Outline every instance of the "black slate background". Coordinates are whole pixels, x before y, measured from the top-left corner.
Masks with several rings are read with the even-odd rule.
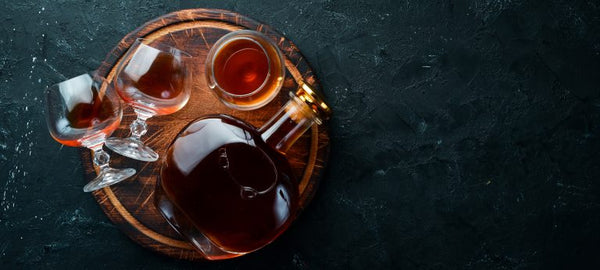
[[[549,0],[545,1],[496,0],[382,1],[353,0],[275,1],[73,1],[2,1],[0,12],[0,269],[163,269],[184,268],[221,269],[238,268],[339,269],[600,269],[600,3],[596,1]],[[296,223],[275,243],[256,253],[226,262],[194,263],[173,260],[140,248],[110,223],[90,195],[80,191],[85,181],[77,149],[60,146],[47,134],[43,112],[43,89],[48,85],[97,67],[106,54],[123,36],[146,21],[175,10],[197,7],[230,9],[272,25],[296,43],[317,72],[335,114],[330,123],[332,144],[330,164],[316,198]]]

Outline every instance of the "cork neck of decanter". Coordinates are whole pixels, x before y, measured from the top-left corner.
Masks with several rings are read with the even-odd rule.
[[[308,106],[311,111],[313,111],[318,121],[317,123],[321,124],[323,120],[328,120],[331,115],[331,109],[326,103],[323,96],[311,86],[305,83],[306,82],[301,82],[295,94],[300,100]]]
[[[295,141],[313,125],[323,123],[322,117],[328,117],[330,113],[329,107],[324,103],[322,98],[318,96],[309,86],[304,87],[302,83],[296,93],[290,93],[291,99],[265,124],[259,130],[264,141],[277,150],[284,153],[293,145]]]

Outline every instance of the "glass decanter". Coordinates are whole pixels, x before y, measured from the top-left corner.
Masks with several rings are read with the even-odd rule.
[[[162,167],[155,194],[155,205],[170,224],[209,260],[233,258],[259,249],[271,242],[284,232],[296,216],[298,208],[298,184],[292,173],[285,153],[298,138],[314,124],[319,124],[330,115],[330,109],[319,95],[303,82],[295,94],[291,93],[291,100],[259,129],[241,120],[228,115],[209,115],[197,119],[184,128],[170,145]]]

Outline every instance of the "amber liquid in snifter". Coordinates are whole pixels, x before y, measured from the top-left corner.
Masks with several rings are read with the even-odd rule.
[[[208,54],[206,62],[206,74],[209,87],[225,105],[235,109],[246,110],[256,109],[266,104],[274,98],[281,88],[285,74],[284,60],[281,53],[275,44],[259,32],[247,30],[243,30],[229,33],[217,41]]]
[[[66,119],[70,129],[89,129],[93,128],[95,124],[104,122],[113,117],[115,109],[112,103],[107,99],[100,99],[97,90],[93,92],[93,96],[91,101],[83,102],[76,102],[75,105],[69,104],[73,108],[66,113]],[[82,143],[87,139],[86,137],[73,139],[65,139],[61,137],[54,137],[55,140],[65,145],[75,147],[83,146]],[[120,124],[120,118],[118,121],[114,121],[110,124],[105,126],[99,132],[107,135],[112,133]]]
[[[186,85],[186,76],[191,76],[186,73],[183,61],[176,58],[173,54],[164,52],[157,51],[153,59],[147,57],[143,54],[138,55],[134,54],[130,64],[136,60],[142,63],[143,67],[147,69],[144,73],[139,74],[133,71],[138,71],[143,68],[136,66],[141,64],[131,64],[132,67],[125,67],[123,72],[120,72],[115,84],[118,93],[125,102],[135,104],[134,107],[142,110],[146,110],[158,115],[166,115],[171,114],[181,109],[187,102],[189,98],[189,93],[184,92]],[[145,99],[155,100],[150,107],[146,106],[147,102],[137,102],[136,99]]]

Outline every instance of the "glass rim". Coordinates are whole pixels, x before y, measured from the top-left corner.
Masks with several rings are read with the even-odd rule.
[[[103,82],[108,82],[108,80],[103,76],[99,75],[98,71],[94,70],[95,71],[91,71],[77,75],[49,85],[47,85],[47,88],[51,88],[72,80],[86,75],[90,77],[94,82],[98,81]]]
[[[189,53],[174,46],[169,45],[164,42],[158,41],[155,39],[150,39],[146,37],[137,37],[134,42],[128,49],[128,50],[132,48],[133,48],[136,43],[144,46],[153,48],[163,52],[169,52],[164,49],[168,48],[176,51],[182,54],[182,56],[188,58],[192,58],[193,56]]]
[[[98,70],[94,70],[74,76],[53,84],[46,86],[44,93],[52,92],[52,88],[60,88],[60,85],[81,77],[86,75],[90,77],[92,81],[92,85],[97,84],[99,86],[96,91],[100,94],[102,93],[104,95],[109,91],[109,87],[113,88],[111,82],[105,77],[99,74]],[[112,95],[116,95],[116,93],[111,93]],[[120,101],[118,106],[121,107]]]

